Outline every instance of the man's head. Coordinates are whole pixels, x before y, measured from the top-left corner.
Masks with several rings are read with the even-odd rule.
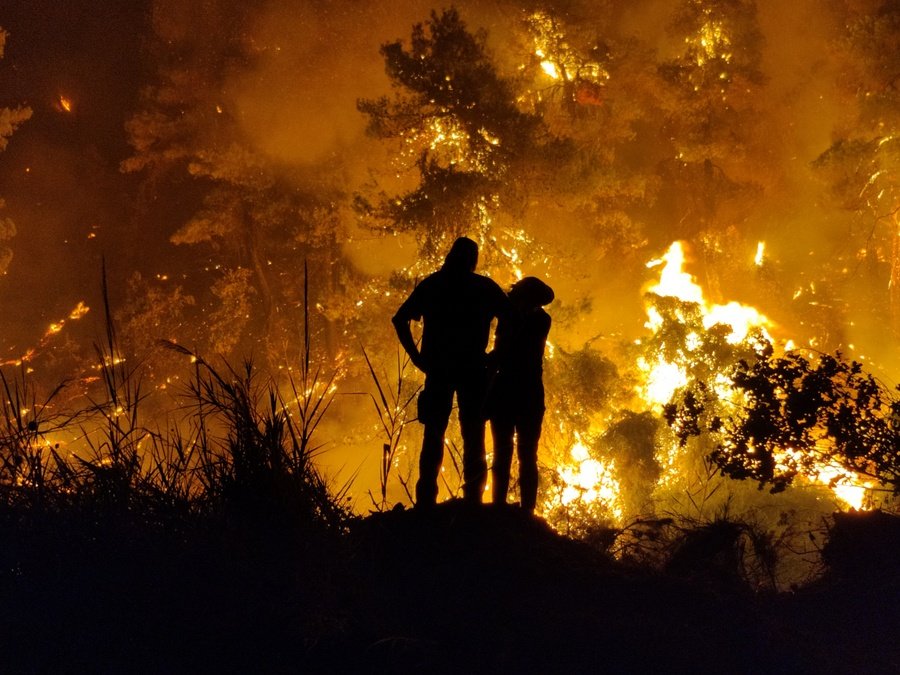
[[[460,237],[455,241],[447,255],[443,264],[442,269],[455,272],[460,272],[464,271],[473,272],[476,267],[478,259],[478,246],[476,242],[466,237]]]

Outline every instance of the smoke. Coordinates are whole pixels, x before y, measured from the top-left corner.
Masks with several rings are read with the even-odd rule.
[[[227,82],[225,94],[239,111],[242,124],[259,149],[278,161],[307,164],[322,161],[339,153],[351,163],[364,139],[365,120],[356,110],[356,99],[377,97],[390,92],[379,50],[382,44],[398,39],[408,40],[412,25],[427,20],[434,4],[426,0],[397,0],[375,3],[346,0],[331,1],[280,0],[266,4],[245,28],[259,49],[257,65],[249,72],[240,72]],[[483,4],[472,3],[474,12],[462,5],[462,11],[475,27],[487,14]]]
[[[356,109],[356,100],[392,94],[379,50],[384,43],[398,39],[408,42],[412,26],[442,8],[427,0],[393,0],[373,4],[354,0],[279,0],[236,3],[222,1],[199,4],[172,0],[157,0],[153,5],[158,37],[188,45],[185,51],[197,60],[219,52],[209,47],[229,34],[252,46],[254,64],[227,72],[221,86],[222,104],[235,114],[246,137],[259,151],[288,168],[302,166],[333,174],[348,194],[388,167],[388,147],[365,136],[365,119]],[[753,134],[762,145],[756,150],[770,169],[763,175],[752,176],[763,188],[749,214],[725,224],[769,242],[769,258],[786,270],[808,268],[813,246],[823,256],[854,255],[843,229],[847,219],[822,200],[822,186],[811,173],[809,164],[827,149],[843,112],[835,91],[837,68],[830,40],[838,33],[833,16],[814,0],[791,3],[763,0],[756,3],[758,22],[764,38],[762,67],[765,80],[753,105],[758,113]],[[471,30],[486,30],[490,50],[506,75],[515,75],[522,60],[521,19],[538,8],[556,15],[570,27],[637,41],[663,61],[683,50],[683,41],[671,31],[673,3],[662,0],[641,0],[637,2],[562,0],[541,3],[499,1],[455,3]],[[578,279],[555,279],[566,297],[598,294],[598,315],[587,318],[573,330],[578,339],[601,333],[621,332],[640,319],[640,260],[611,276],[605,269]],[[356,231],[346,251],[363,272],[381,274],[410,263],[414,249],[410,239],[376,240]],[[538,219],[555,224],[543,234],[549,249],[564,255],[570,245],[582,246],[581,234],[564,211],[556,212],[551,195],[543,195],[530,207]],[[636,253],[643,259],[657,255],[679,231],[673,216],[658,215],[645,221],[648,249]],[[754,280],[719,278],[722,287],[711,291],[735,295],[748,302],[767,302]],[[602,312],[603,304],[631,307],[625,314]],[[647,134],[645,144],[634,149],[652,155],[654,138]],[[749,260],[753,249],[736,254]],[[799,273],[794,281],[799,286],[805,281]],[[605,249],[597,245],[598,261]]]
[[[763,63],[768,79],[768,108],[773,117],[773,127],[781,129],[780,137],[786,141],[784,159],[814,158],[830,145],[832,132],[841,113],[840,107],[836,102],[835,82],[837,73],[836,65],[831,58],[829,39],[822,36],[836,35],[836,29],[827,12],[823,12],[821,3],[806,0],[792,3],[763,2],[759,4],[759,21],[765,40]]]

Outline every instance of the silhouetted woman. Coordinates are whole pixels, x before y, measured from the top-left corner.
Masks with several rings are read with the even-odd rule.
[[[507,319],[500,322],[497,330],[494,356],[496,360],[497,372],[489,398],[487,409],[490,420],[494,446],[494,455],[492,471],[493,504],[505,504],[508,491],[513,450],[515,445],[519,462],[519,482],[522,508],[530,513],[535,510],[538,484],[537,452],[545,406],[542,373],[543,354],[551,324],[551,317],[541,308],[554,300],[554,291],[537,277],[526,277],[514,284],[508,294],[513,309]]]

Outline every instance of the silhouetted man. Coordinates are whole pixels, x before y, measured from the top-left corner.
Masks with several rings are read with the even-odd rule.
[[[509,300],[498,285],[487,277],[475,273],[478,257],[478,245],[464,236],[455,241],[440,270],[426,277],[413,291],[394,316],[393,321],[399,340],[415,365],[426,374],[425,384],[418,400],[418,419],[425,426],[416,491],[417,507],[435,505],[438,489],[437,481],[443,456],[444,437],[456,394],[463,446],[463,493],[466,500],[480,503],[486,480],[484,401],[487,381],[486,353],[492,319],[506,315]],[[411,333],[410,322],[422,320],[424,324],[420,352]]]

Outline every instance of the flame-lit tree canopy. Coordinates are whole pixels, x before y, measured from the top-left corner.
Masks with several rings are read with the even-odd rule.
[[[168,236],[175,246],[197,246],[204,267],[193,272],[208,284],[188,321],[195,299],[177,287],[164,290],[133,279],[134,305],[145,304],[150,312],[162,302],[169,305],[168,329],[181,340],[190,340],[202,350],[225,354],[259,352],[273,369],[295,355],[288,345],[297,341],[302,291],[301,273],[306,265],[317,281],[312,288],[312,302],[320,307],[319,298],[328,297],[334,309],[326,322],[343,320],[337,302],[350,275],[339,248],[344,233],[336,207],[341,192],[326,169],[314,171],[285,167],[255,149],[240,124],[239,112],[223,101],[222,89],[227,78],[252,69],[260,51],[243,31],[252,7],[242,3],[220,2],[211,15],[206,7],[197,9],[211,28],[200,36],[183,33],[182,16],[160,12],[155,25],[157,37],[151,51],[158,56],[157,81],[142,92],[142,108],[126,124],[133,155],[122,162],[123,171],[141,173],[147,201],[176,198],[184,204],[184,222]],[[138,340],[147,314],[127,309],[124,317]],[[141,295],[154,294],[158,301],[145,303]],[[190,335],[190,323],[203,329]],[[333,354],[339,347],[327,344]]]
[[[538,116],[524,112],[516,105],[514,83],[500,76],[486,49],[484,35],[469,32],[456,10],[448,10],[414,27],[408,51],[399,40],[382,46],[387,73],[397,91],[395,97],[359,101],[359,108],[369,119],[369,132],[379,138],[399,140],[398,171],[409,170],[413,164],[418,172],[418,186],[400,195],[382,194],[375,205],[360,197],[359,206],[397,230],[415,230],[426,256],[442,252],[455,237],[472,230],[473,224],[480,223],[486,236],[490,217],[499,207],[516,213],[527,188],[523,183],[525,164],[537,165],[541,154],[554,146],[545,136],[541,138],[542,125]]]
[[[900,124],[898,82],[900,75],[900,10],[894,2],[873,0],[842,5],[840,18],[846,27],[845,33],[835,39],[832,46],[841,63],[839,91],[847,106],[847,112],[838,129],[833,143],[815,162],[838,204],[855,215],[854,230],[860,240],[862,253],[870,267],[877,265],[877,261],[889,261],[890,325],[895,337],[900,329],[900,249],[898,242],[900,227]]]
[[[678,236],[705,237],[711,242],[720,236],[724,225],[742,221],[752,208],[750,200],[759,194],[765,165],[758,129],[764,79],[760,66],[762,37],[759,30],[755,2],[740,0],[718,0],[711,2],[688,0],[678,5],[669,30],[684,42],[679,54],[659,65],[663,134],[671,144],[671,155],[665,158],[661,167],[677,219],[694,229]]]

